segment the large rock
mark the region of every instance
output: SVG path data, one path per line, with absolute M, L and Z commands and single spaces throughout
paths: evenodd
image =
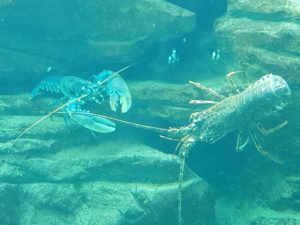
M 1 30 L 0 47 L 1 57 L 0 64 L 1 78 L 8 78 L 16 80 L 25 80 L 29 77 L 35 77 L 51 69 L 61 73 L 71 72 L 94 63 L 128 63 L 139 59 L 144 55 L 152 51 L 153 46 L 161 42 L 180 37 L 193 29 L 195 22 L 195 14 L 189 11 L 162 0 L 128 0 L 83 2 L 75 0 L 70 0 L 58 2 L 48 2 L 40 3 L 33 0 L 22 1 L 14 0 L 2 5 L 0 14 L 1 20 L 0 26 Z
M 251 17 L 255 19 L 279 20 L 289 20 L 300 21 L 299 14 L 300 10 L 300 6 L 298 1 L 292 0 L 271 0 L 267 1 L 251 0 L 228 0 L 228 12 L 235 16 L 247 17 Z
M 264 217 L 260 217 L 256 219 L 250 224 L 253 225 L 298 225 L 300 224 L 300 220 L 298 220 L 294 218 L 284 218 L 286 217 L 279 218 L 273 217 L 275 218 Z
M 103 224 L 111 225 L 132 224 L 175 224 L 177 216 L 178 168 L 178 161 L 173 159 L 171 155 L 167 155 L 141 144 L 130 144 L 130 142 L 120 142 L 115 140 L 112 142 L 102 142 L 97 144 L 60 149 L 54 154 L 48 154 L 38 157 L 32 155 L 28 158 L 18 157 L 12 153 L 7 155 L 0 163 L 0 181 L 1 211 L 0 215 L 1 221 L 5 221 L 6 225 L 15 224 L 76 224 L 80 225 Z M 183 217 L 186 224 L 214 224 L 213 196 L 209 186 L 186 167 L 183 195 Z
M 299 44 L 300 18 L 300 1 L 258 1 L 260 0 L 251 1 L 233 0 L 228 2 L 228 12 L 215 23 L 215 34 L 220 45 L 223 53 L 227 53 L 230 58 L 229 62 L 234 62 L 228 64 L 231 70 L 236 68 L 246 71 L 251 75 L 272 72 L 281 73 L 290 83 L 300 83 L 297 74 L 300 68 L 300 61 L 298 56 L 300 52 Z
M 300 175 L 296 173 L 293 175 L 284 176 L 282 175 L 271 174 L 267 177 L 266 175 L 261 181 L 261 190 L 265 195 L 265 199 L 269 207 L 278 211 L 286 211 L 284 210 L 299 211 L 300 209 L 300 188 L 299 190 L 300 182 Z

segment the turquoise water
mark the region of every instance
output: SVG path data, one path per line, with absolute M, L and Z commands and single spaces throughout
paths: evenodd
M 200 1 L 124 0 L 73 1 L 47 2 L 11 0 L 0 2 L 0 116 L 0 225 L 40 224 L 51 225 L 257 225 L 275 224 L 294 225 L 300 224 L 299 134 L 299 56 L 300 6 L 297 1 L 204 0 Z M 269 72 L 280 77 L 280 88 L 273 78 L 243 91 Z M 204 104 L 191 104 L 191 100 L 211 101 Z M 275 130 L 267 135 L 263 128 Z M 252 137 L 261 147 L 258 152 Z M 227 74 L 232 74 L 232 80 L 226 79 Z

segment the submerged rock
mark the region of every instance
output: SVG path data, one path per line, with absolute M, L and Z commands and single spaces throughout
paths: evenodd
M 130 224 L 176 224 L 177 210 L 178 173 L 179 163 L 173 157 L 141 144 L 136 145 L 125 142 L 113 141 L 94 145 L 74 147 L 61 150 L 52 155 L 46 155 L 42 158 L 37 158 L 33 156 L 29 159 L 10 157 L 1 160 L 0 187 L 1 197 L 4 193 L 4 186 L 6 191 L 14 191 L 18 193 L 15 201 L 19 203 L 14 206 L 19 215 L 9 214 L 20 224 L 76 224 L 80 225 L 103 224 L 117 225 Z M 186 167 L 183 189 L 183 218 L 186 224 L 214 224 L 213 195 L 208 185 Z M 7 222 L 11 220 L 7 214 L 11 208 L 5 208 L 0 214 L 1 221 L 5 217 Z M 12 199 L 3 199 L 2 204 L 8 204 Z
M 271 208 L 283 212 L 288 210 L 293 211 L 300 211 L 300 188 L 299 190 L 300 182 L 300 176 L 296 175 L 280 176 L 273 175 L 265 179 L 266 183 L 261 186 L 265 188 L 263 190 L 265 193 L 266 201 Z
M 256 219 L 250 224 L 253 225 L 298 225 L 300 224 L 300 220 L 299 220 L 292 218 L 272 218 L 264 217 L 260 217 Z
M 38 4 L 33 0 L 26 1 L 12 0 L 12 4 L 2 5 L 0 15 L 1 21 L 0 25 L 1 31 L 0 46 L 1 58 L 0 69 L 1 73 L 0 78 L 23 82 L 30 77 L 35 78 L 50 70 L 54 70 L 62 74 L 75 71 L 80 67 L 85 67 L 94 63 L 126 63 L 138 60 L 146 54 L 152 52 L 153 47 L 161 42 L 180 37 L 192 30 L 195 25 L 195 16 L 192 12 L 162 0 L 134 0 L 98 1 L 86 2 L 69 0 L 58 2 L 46 2 L 42 4 Z M 26 73 L 26 79 L 23 78 Z
M 7 142 L 1 143 L 0 141 L 0 155 L 9 153 L 14 154 L 22 154 L 41 153 L 50 152 L 52 149 L 53 145 L 55 142 L 54 140 L 50 140 L 32 139 L 26 139 L 22 138 L 17 141 L 13 146 L 11 142 Z
M 279 73 L 291 83 L 295 83 L 299 84 L 299 80 L 296 74 L 300 68 L 300 63 L 299 56 L 300 50 L 299 46 L 300 18 L 300 1 L 288 1 L 284 0 L 280 1 L 263 1 L 257 0 L 253 1 L 247 0 L 230 0 L 228 3 L 228 11 L 225 16 L 219 18 L 215 24 L 214 32 L 223 53 L 227 56 L 229 70 L 241 70 L 246 71 L 252 75 L 273 72 Z
M 228 10 L 232 15 L 237 16 L 247 17 L 259 20 L 267 20 L 282 21 L 286 20 L 293 21 L 300 21 L 299 15 L 300 11 L 300 3 L 296 0 L 270 0 L 266 1 L 252 0 L 228 0 L 228 6 L 229 4 Z

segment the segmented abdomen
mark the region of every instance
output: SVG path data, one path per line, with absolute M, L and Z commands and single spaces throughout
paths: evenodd
M 30 95 L 30 97 L 31 99 L 37 96 L 38 95 L 46 92 L 51 93 L 61 93 L 60 84 L 62 77 L 63 76 L 48 76 L 39 82 L 37 86 L 33 89 Z
M 86 80 L 79 77 L 73 76 L 48 76 L 39 82 L 39 84 L 32 90 L 31 94 L 31 98 L 33 98 L 38 95 L 46 92 L 47 93 L 60 93 L 62 94 L 69 99 L 77 97 L 84 93 L 89 92 L 87 91 L 92 91 L 91 87 L 92 83 Z

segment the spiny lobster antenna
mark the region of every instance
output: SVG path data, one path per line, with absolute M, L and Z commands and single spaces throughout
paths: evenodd
M 18 140 L 31 129 L 47 118 L 49 117 L 71 103 L 78 101 L 79 101 L 83 98 L 87 97 L 88 95 L 89 94 L 84 94 L 74 99 L 68 101 L 62 105 L 56 108 L 52 111 L 43 117 L 33 123 L 23 131 L 13 140 L 9 149 L 8 150 L 9 153 L 13 147 Z M 142 62 L 144 60 L 139 60 L 141 61 L 136 62 L 125 67 L 116 72 L 113 73 L 108 77 L 99 83 L 96 84 L 92 87 L 94 87 L 97 85 L 101 85 L 106 82 L 110 80 L 114 77 L 119 73 L 124 71 Z
M 179 155 L 180 163 L 179 161 L 180 166 L 179 168 L 178 187 L 178 192 L 177 196 L 178 202 L 178 215 L 177 222 L 178 225 L 182 225 L 182 187 L 184 179 L 184 175 L 185 161 L 190 149 L 192 149 L 195 144 L 195 142 L 194 138 L 190 136 L 186 136 L 179 142 L 176 148 L 180 149 L 179 150 Z

